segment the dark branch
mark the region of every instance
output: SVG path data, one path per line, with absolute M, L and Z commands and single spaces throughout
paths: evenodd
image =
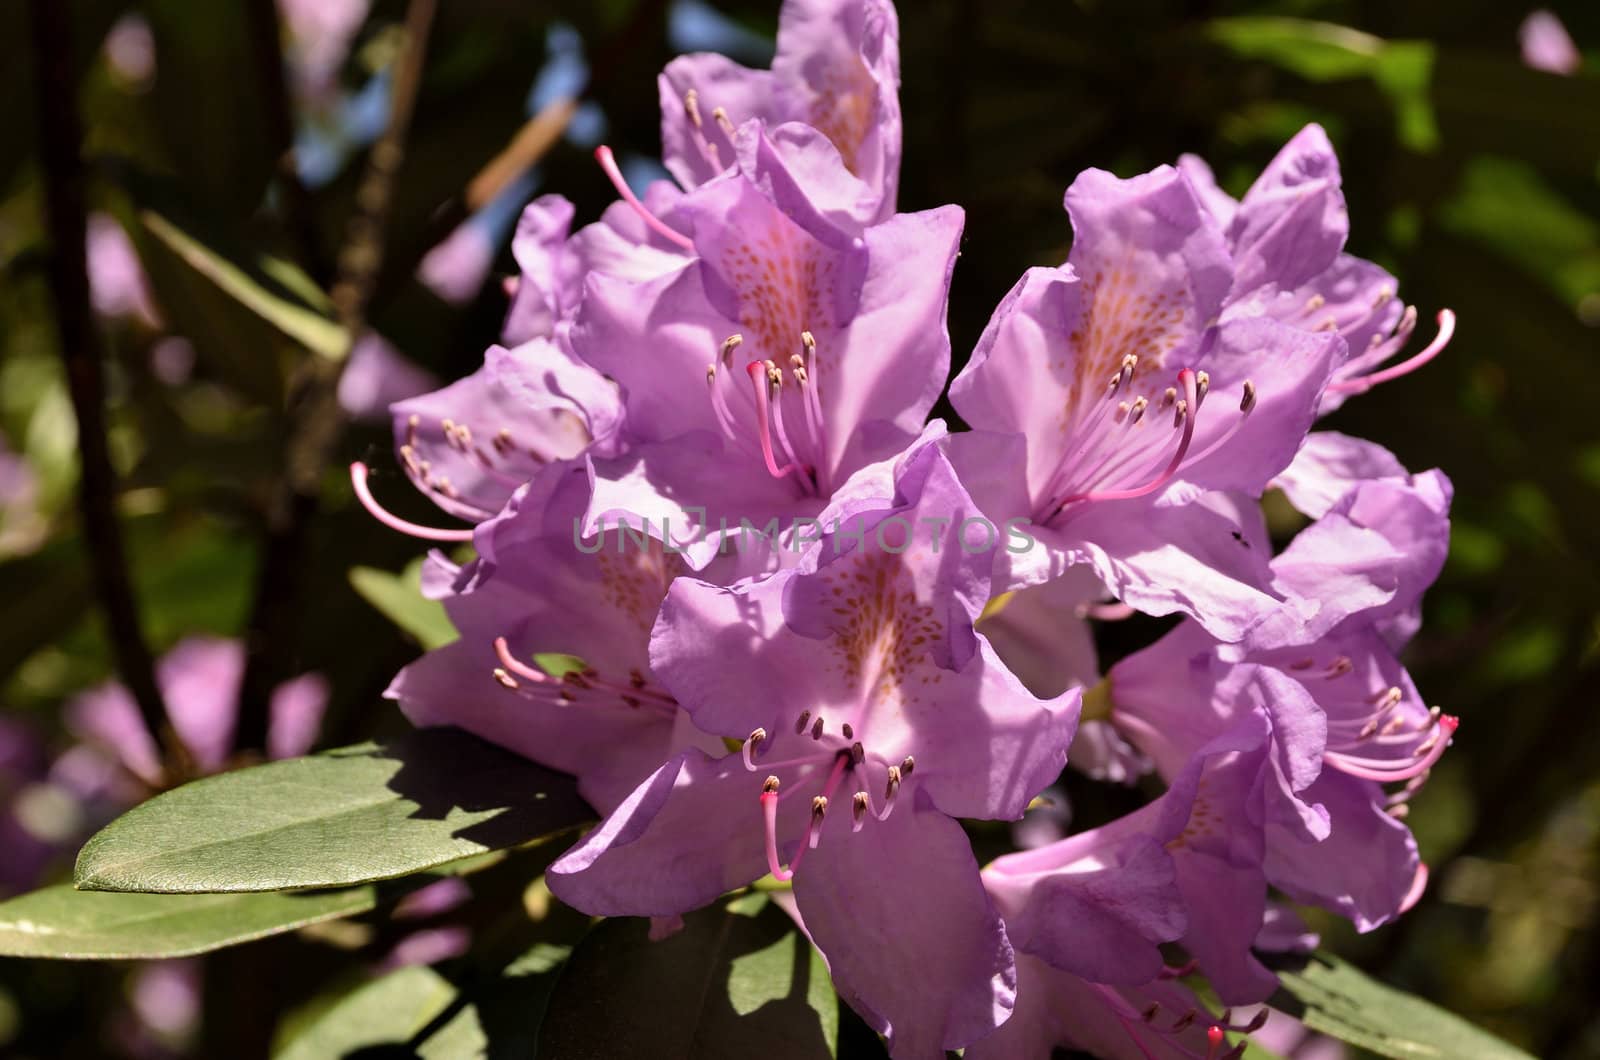
M 152 656 L 142 634 L 115 508 L 117 485 L 107 446 L 102 363 L 90 298 L 86 256 L 86 195 L 81 153 L 82 136 L 73 55 L 69 5 L 58 0 L 30 0 L 35 76 L 34 91 L 41 163 L 44 177 L 47 219 L 52 247 L 48 265 L 53 304 L 68 387 L 77 423 L 80 464 L 77 501 L 92 573 L 118 670 L 172 774 L 184 772 L 182 750 L 172 733 L 154 671 Z
M 337 386 L 344 362 L 309 356 L 291 387 L 291 421 L 281 478 L 276 484 L 267 514 L 267 531 L 247 640 L 247 663 L 242 689 L 237 745 L 241 751 L 261 751 L 266 745 L 271 690 L 289 675 L 284 655 L 294 639 L 305 592 L 303 583 L 311 525 L 320 506 L 320 483 L 345 425 L 337 400 Z M 365 330 L 366 308 L 385 252 L 384 230 L 423 71 L 428 37 L 438 0 L 410 0 L 405 21 L 405 43 L 397 64 L 389 127 L 372 149 L 356 198 L 357 206 L 337 262 L 338 277 L 331 294 L 340 322 L 352 342 Z
M 246 9 L 258 89 L 265 112 L 266 127 L 278 168 L 277 177 L 283 195 L 284 219 L 306 270 L 320 284 L 328 280 L 328 264 L 319 241 L 311 195 L 299 177 L 295 160 L 293 111 L 286 79 L 278 10 L 274 0 L 246 0 Z

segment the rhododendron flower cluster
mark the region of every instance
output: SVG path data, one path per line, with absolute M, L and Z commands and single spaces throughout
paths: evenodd
M 634 193 L 604 147 L 597 157 L 621 197 L 598 221 L 573 231 L 574 207 L 552 194 L 528 205 L 513 243 L 519 271 L 502 337 L 474 376 L 392 407 L 399 467 L 460 528 L 420 526 L 387 513 L 356 464 L 357 494 L 384 523 L 428 540 L 472 544 L 466 563 L 432 552 L 423 578 L 462 636 L 401 671 L 388 693 L 416 725 L 456 725 L 575 777 L 602 820 L 549 868 L 550 891 L 590 915 L 654 917 L 658 936 L 730 889 L 775 888 L 825 958 L 839 994 L 903 1056 L 1045 1056 L 1058 1045 L 1112 1057 L 1236 1057 L 1268 1013 L 1239 1018 L 1201 1002 L 1197 977 L 1227 1007 L 1264 1002 L 1278 982 L 1261 955 L 1307 945 L 1290 902 L 1326 909 L 1369 931 L 1409 909 L 1428 879 L 1403 818 L 1458 726 L 1424 700 L 1399 661 L 1447 548 L 1450 483 L 1438 470 L 1412 474 L 1376 444 L 1312 428 L 1340 403 L 1426 363 L 1449 342 L 1455 318 L 1441 310 L 1438 338 L 1408 356 L 1418 319 L 1384 269 L 1344 252 L 1348 225 L 1336 156 L 1321 128 L 1307 126 L 1235 201 L 1194 156 L 1131 178 L 1088 169 L 1064 191 L 1072 251 L 1061 265 L 1028 269 L 1005 297 L 948 392 L 968 430 L 927 419 L 951 371 L 946 305 L 965 215 L 956 205 L 899 213 L 898 18 L 887 0 L 787 0 L 771 70 L 748 70 L 714 55 L 677 58 L 660 76 L 665 180 Z M 962 821 L 1018 820 L 1068 765 L 1098 778 L 1145 785 L 1153 799 L 1126 817 L 979 864 Z M 1092 627 L 1140 612 L 1178 622 L 1144 650 L 1101 663 Z M 1311 521 L 1275 555 L 1259 500 L 1275 487 Z

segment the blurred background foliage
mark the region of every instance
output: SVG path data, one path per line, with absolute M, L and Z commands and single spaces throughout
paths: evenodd
M 901 9 L 906 138 L 901 209 L 961 203 L 968 219 L 949 315 L 957 366 L 1020 271 L 1063 259 L 1070 238 L 1061 191 L 1086 166 L 1131 174 L 1196 151 L 1235 195 L 1303 122 L 1321 121 L 1341 154 L 1354 251 L 1389 267 L 1425 320 L 1445 305 L 1460 313 L 1458 339 L 1432 366 L 1347 405 L 1328 426 L 1381 441 L 1413 469 L 1442 466 L 1456 482 L 1454 547 L 1408 662 L 1424 694 L 1464 720 L 1461 732 L 1411 816 L 1434 882 L 1413 915 L 1368 937 L 1319 921 L 1330 946 L 1390 983 L 1421 993 L 1547 1058 L 1599 1056 L 1600 718 L 1600 198 L 1600 6 L 1581 0 L 1550 3 L 1583 54 L 1569 76 L 1529 68 L 1518 49 L 1524 6 L 1497 0 L 1203 2 L 1199 0 L 904 0 Z M 190 633 L 244 634 L 262 561 L 262 528 L 291 420 L 285 382 L 309 353 L 181 265 L 158 219 L 246 262 L 265 287 L 321 321 L 330 271 L 352 215 L 365 159 L 383 124 L 404 3 L 376 0 L 320 92 L 303 94 L 294 119 L 302 203 L 277 169 L 273 110 L 260 69 L 259 3 L 70 0 L 93 207 L 126 229 L 150 282 L 147 304 L 105 304 L 116 278 L 94 277 L 108 367 L 111 453 L 125 488 L 118 499 L 144 631 L 158 653 Z M 561 191 L 588 221 L 614 197 L 589 152 L 603 136 L 634 180 L 647 179 L 659 144 L 655 74 L 675 51 L 716 48 L 757 66 L 770 56 L 777 0 L 448 0 L 437 13 L 368 323 L 406 358 L 445 381 L 476 369 L 504 314 L 510 223 L 533 193 Z M 60 704 L 112 672 L 72 506 L 77 444 L 51 320 L 25 4 L 0 5 L 0 30 L 16 55 L 0 69 L 0 435 L 0 709 L 30 719 L 61 747 Z M 353 501 L 340 473 L 347 458 L 391 468 L 386 423 L 361 423 L 344 435 L 299 565 L 304 591 L 292 643 L 271 645 L 283 673 L 322 672 L 334 690 L 322 744 L 344 744 L 404 725 L 380 691 L 418 646 L 352 588 L 352 567 L 399 572 L 418 549 L 370 520 Z M 0 965 L 0 1050 L 36 1056 L 207 1051 L 187 1024 L 134 1036 L 117 1029 L 139 999 L 125 969 L 10 962 Z M 330 932 L 215 958 L 208 996 L 265 1025 L 356 965 Z M 581 101 L 561 139 L 492 203 L 474 202 L 468 185 L 534 113 L 567 97 Z M 488 271 L 466 290 L 444 290 L 427 264 L 435 247 L 470 234 Z M 273 966 L 259 949 L 324 946 L 331 969 L 292 983 L 241 979 Z M 1073 781 L 1071 803 L 1084 825 L 1117 804 L 1119 793 Z M 395 508 L 421 518 L 428 508 L 388 475 Z M 1274 530 L 1296 528 L 1285 506 Z

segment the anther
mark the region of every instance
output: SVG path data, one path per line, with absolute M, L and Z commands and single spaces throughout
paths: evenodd
M 1174 404 L 1177 399 L 1177 391 L 1175 387 L 1168 387 L 1163 393 L 1158 407 L 1158 411 L 1163 411 Z
M 807 353 L 815 353 L 816 342 L 812 332 L 808 330 L 802 330 L 801 335 L 801 342 Z
M 1173 425 L 1174 429 L 1179 429 L 1183 427 L 1188 414 L 1189 408 L 1188 400 L 1184 399 L 1177 402 L 1174 409 Z
M 1246 1026 L 1244 1032 L 1252 1034 L 1262 1029 L 1268 1021 L 1270 1013 L 1268 1009 L 1263 1006 Z
M 713 109 L 712 116 L 724 133 L 731 138 L 735 133 L 735 128 L 724 108 L 719 106 Z
M 1191 1008 L 1175 1022 L 1171 1029 L 1171 1033 L 1178 1033 L 1186 1029 L 1196 1020 L 1198 1013 L 1197 1009 Z
M 864 761 L 864 749 L 863 745 L 860 741 L 856 741 L 851 746 L 850 750 L 851 764 L 854 766 L 860 766 Z
M 1319 294 L 1314 294 L 1306 301 L 1305 310 L 1308 312 L 1314 312 L 1325 305 L 1325 299 L 1323 295 Z
M 866 791 L 858 791 L 853 795 L 852 822 L 852 831 L 857 832 L 862 828 L 866 814 L 870 805 L 870 800 Z
M 1159 1014 L 1161 1009 L 1159 1002 L 1151 1002 L 1141 1013 L 1141 1018 L 1144 1023 L 1152 1023 Z
M 1249 413 L 1255 406 L 1257 397 L 1255 385 L 1249 379 L 1243 383 L 1241 400 L 1239 406 L 1241 413 Z
M 754 756 L 760 745 L 766 739 L 767 733 L 763 728 L 758 727 L 752 731 L 743 746 L 742 753 L 744 764 L 747 770 L 754 772 L 756 768 Z
M 814 740 L 820 740 L 825 728 L 825 719 L 820 715 L 815 718 L 811 728 L 811 735 Z
M 493 675 L 497 682 L 507 689 L 515 691 L 520 687 L 519 683 L 503 668 L 497 667 L 493 670 Z
M 742 344 L 743 340 L 742 334 L 734 333 L 725 338 L 721 346 L 720 355 L 725 366 L 730 364 L 732 351 Z
M 1141 396 L 1134 401 L 1130 409 L 1128 422 L 1130 426 L 1138 423 L 1142 418 L 1148 406 L 1148 400 Z
M 887 779 L 885 793 L 885 801 L 892 800 L 895 796 L 901 784 L 902 770 L 898 767 L 890 766 L 887 771 Z
M 914 757 L 907 755 L 899 767 L 902 776 L 909 777 L 913 772 L 915 765 Z
M 854 738 L 854 734 L 852 726 L 848 722 L 844 722 L 841 727 L 844 738 L 850 740 Z
M 709 385 L 715 385 L 716 366 L 713 362 L 706 365 L 706 380 Z
M 809 710 L 803 710 L 796 721 L 795 730 L 796 735 L 802 734 L 805 730 L 810 719 L 811 713 Z
M 1119 402 L 1116 411 L 1113 416 L 1114 422 L 1121 424 L 1126 419 L 1130 411 L 1131 405 L 1127 402 Z
M 690 89 L 685 94 L 683 100 L 687 117 L 697 130 L 702 128 L 702 121 L 698 106 L 698 95 L 695 89 Z
M 1322 676 L 1326 679 L 1335 679 L 1353 671 L 1353 662 L 1346 656 L 1337 656 Z
M 777 776 L 769 775 L 765 780 L 763 784 L 763 794 L 777 794 L 780 786 L 780 781 Z
M 1196 407 L 1197 409 L 1203 401 L 1209 389 L 1209 373 L 1203 370 L 1196 371 Z

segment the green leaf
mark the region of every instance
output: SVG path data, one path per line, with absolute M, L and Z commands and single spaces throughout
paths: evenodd
M 140 218 L 146 229 L 184 263 L 244 307 L 305 348 L 325 358 L 340 360 L 347 354 L 349 343 L 343 329 L 321 312 L 290 296 L 289 291 L 294 288 L 303 289 L 311 281 L 299 276 L 291 286 L 271 282 L 270 275 L 282 276 L 294 267 L 285 262 L 266 259 L 256 262 L 254 270 L 230 259 L 185 231 L 155 209 L 140 210 Z
M 1400 141 L 1417 151 L 1428 151 L 1437 146 L 1439 135 L 1429 91 L 1435 59 L 1435 45 L 1426 41 L 1391 41 L 1344 26 L 1325 22 L 1278 16 L 1245 16 L 1213 19 L 1208 25 L 1208 35 L 1238 55 L 1265 61 L 1313 82 L 1333 82 L 1369 77 L 1390 99 L 1394 108 Z
M 367 912 L 376 906 L 376 889 L 364 887 L 322 893 L 169 895 L 129 894 L 80 891 L 62 883 L 0 903 L 0 956 L 81 959 L 155 959 L 193 955 L 286 932 L 314 923 Z
M 313 1060 L 350 1055 L 364 1049 L 406 1045 L 458 1000 L 457 988 L 443 976 L 426 966 L 413 966 L 400 969 L 355 989 L 297 1034 L 281 1049 L 274 1053 L 275 1060 Z
M 469 975 L 465 982 L 456 982 L 429 968 L 407 967 L 353 990 L 317 1014 L 274 1053 L 274 1060 L 309 1060 L 354 1054 L 362 1050 L 404 1046 L 424 1060 L 443 1060 L 490 1055 L 498 1057 L 532 1056 L 534 1038 L 550 989 L 571 948 L 546 942 L 537 944 L 483 980 Z
M 350 583 L 357 593 L 393 623 L 416 639 L 424 649 L 431 650 L 456 640 L 458 635 L 440 602 L 428 599 L 421 594 L 421 573 L 423 560 L 417 558 L 398 575 L 370 567 L 355 567 L 349 573 Z
M 728 1058 L 759 1055 L 772 1060 L 836 1054 L 839 1016 L 838 1002 L 820 957 L 789 919 L 762 894 L 747 894 L 685 917 L 685 929 L 661 942 L 650 942 L 647 922 L 636 918 L 603 920 L 577 947 L 558 981 L 538 1036 L 540 1057 L 580 1058 L 646 1055 Z
M 166 792 L 128 812 L 90 839 L 78 856 L 76 884 L 84 889 L 168 893 L 243 892 L 346 885 L 413 874 L 459 858 L 519 845 L 568 829 L 592 817 L 573 781 L 456 729 L 417 730 L 386 745 L 360 745 L 215 776 Z
M 1420 999 L 1384 985 L 1332 955 L 1318 953 L 1301 969 L 1280 972 L 1283 988 L 1306 1007 L 1300 1018 L 1309 1028 L 1388 1057 L 1410 1060 L 1418 1058 L 1493 1060 L 1532 1060 L 1529 1054 L 1494 1037 L 1458 1017 Z

